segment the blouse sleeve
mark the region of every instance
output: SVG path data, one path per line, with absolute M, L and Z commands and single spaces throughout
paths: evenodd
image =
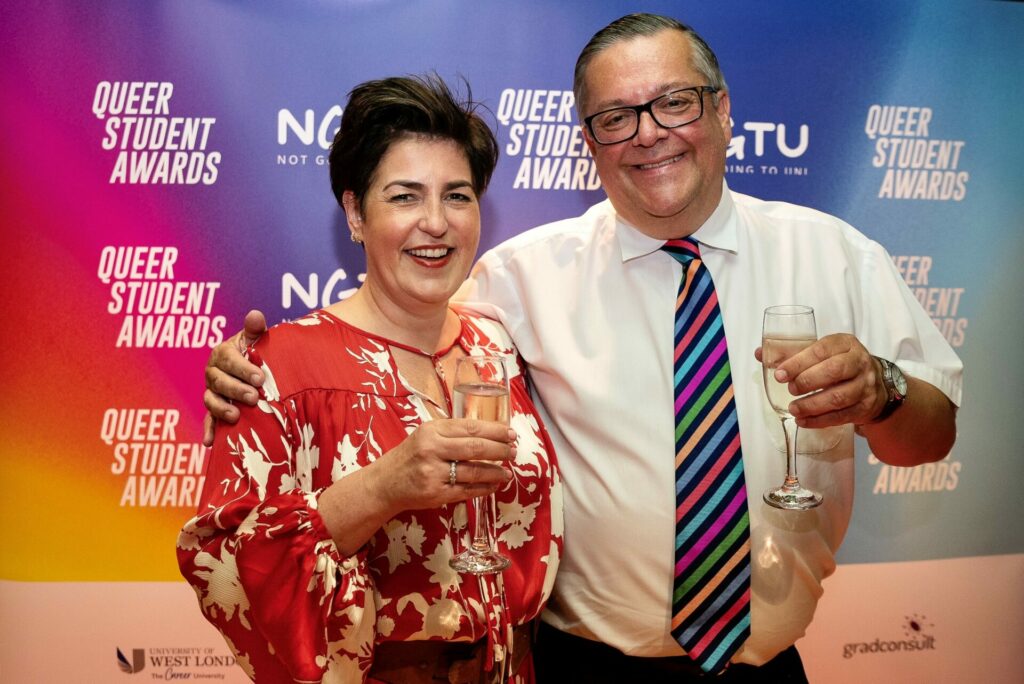
M 204 616 L 220 630 L 248 676 L 257 681 L 321 682 L 328 673 L 331 681 L 362 681 L 371 661 L 376 613 L 364 553 L 342 558 L 317 509 L 318 490 L 313 489 L 312 468 L 321 447 L 311 428 L 300 429 L 294 399 L 280 400 L 270 369 L 253 353 L 250 360 L 263 368 L 267 378 L 257 407 L 241 406 L 241 418 L 235 426 L 218 424 L 199 512 L 183 529 L 178 540 L 178 561 L 183 575 L 196 591 Z

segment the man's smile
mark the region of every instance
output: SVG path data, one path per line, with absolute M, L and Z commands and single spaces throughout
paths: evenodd
M 640 164 L 634 166 L 640 170 L 649 170 L 664 167 L 674 163 L 682 159 L 683 154 L 679 154 L 659 161 Z

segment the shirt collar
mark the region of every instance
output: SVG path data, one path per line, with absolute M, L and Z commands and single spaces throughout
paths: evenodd
M 735 252 L 738 244 L 735 220 L 734 201 L 725 181 L 723 179 L 723 188 L 719 205 L 702 226 L 691 235 L 703 246 Z M 649 237 L 623 219 L 611 208 L 615 224 L 615 232 L 624 262 L 650 254 L 660 249 L 665 241 Z

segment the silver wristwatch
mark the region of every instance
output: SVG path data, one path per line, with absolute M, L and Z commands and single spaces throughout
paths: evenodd
M 908 390 L 907 380 L 900 368 L 895 364 L 883 358 L 875 356 L 882 368 L 882 379 L 887 395 L 887 401 L 879 415 L 871 423 L 878 423 L 889 417 L 895 410 L 901 406 L 906 399 Z

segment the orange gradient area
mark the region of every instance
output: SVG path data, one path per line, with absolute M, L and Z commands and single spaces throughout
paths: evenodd
M 111 474 L 109 467 L 101 466 L 110 459 L 94 452 L 67 453 L 64 467 L 56 468 L 44 459 L 11 459 L 11 451 L 19 452 L 18 444 L 7 442 L 3 455 L 3 474 L 6 491 L 2 508 L 5 522 L 0 543 L 5 550 L 0 556 L 0 579 L 25 581 L 167 581 L 180 579 L 175 556 L 175 542 L 179 528 L 194 512 L 191 508 L 167 507 L 120 507 L 125 478 Z
M 114 446 L 101 440 L 101 429 L 106 411 L 146 407 L 175 411 L 179 419 L 169 442 L 196 442 L 200 439 L 202 364 L 208 350 L 147 350 L 115 348 L 118 320 L 106 313 L 107 289 L 98 283 L 92 267 L 42 235 L 29 232 L 16 241 L 4 241 L 11 250 L 9 301 L 19 303 L 11 312 L 2 363 L 6 384 L 0 403 L 0 424 L 5 438 L 0 449 L 0 476 L 5 486 L 0 502 L 0 578 L 16 580 L 179 580 L 174 552 L 177 530 L 194 512 L 193 506 L 121 507 L 127 473 L 112 473 Z

